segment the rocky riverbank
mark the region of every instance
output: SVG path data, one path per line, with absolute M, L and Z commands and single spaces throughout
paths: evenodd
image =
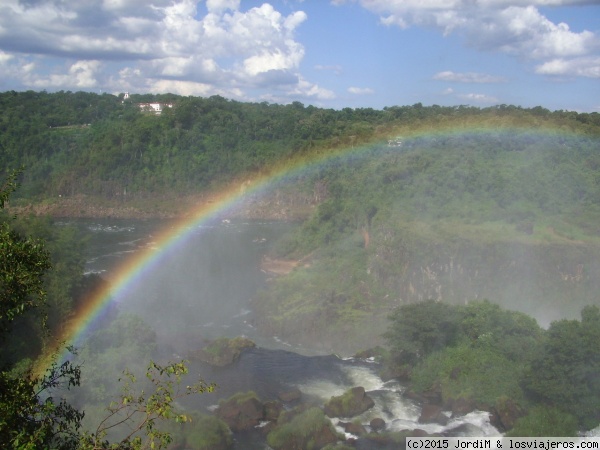
M 79 195 L 28 202 L 21 200 L 15 201 L 7 206 L 7 210 L 10 214 L 23 215 L 49 216 L 55 218 L 97 218 L 140 219 L 180 219 L 188 217 L 192 217 L 200 211 L 216 206 L 218 211 L 218 203 L 224 201 L 221 197 L 213 193 L 202 193 L 193 195 L 179 196 L 151 196 L 129 200 L 117 199 L 109 200 L 104 198 L 84 195 Z M 236 205 L 227 210 L 227 216 L 233 218 L 292 221 L 298 221 L 307 218 L 316 205 L 305 201 L 292 201 L 284 196 L 274 194 L 265 197 L 249 196 L 240 199 Z

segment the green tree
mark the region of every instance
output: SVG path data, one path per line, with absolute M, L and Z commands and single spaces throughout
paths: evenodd
M 57 389 L 64 387 L 68 388 L 79 385 L 80 369 L 68 362 L 59 365 L 55 360 L 46 374 L 40 377 L 34 375 L 29 368 L 25 373 L 19 373 L 10 367 L 0 367 L 0 441 L 19 449 L 30 449 L 45 448 L 68 449 L 75 448 L 78 441 L 78 431 L 83 414 L 63 400 L 55 401 L 52 395 Z M 42 241 L 22 236 L 13 230 L 8 223 L 2 223 L 0 230 L 0 339 L 4 340 L 16 319 L 33 309 L 43 307 L 45 300 L 45 292 L 43 288 L 43 276 L 51 267 L 49 256 Z M 0 190 L 0 209 L 3 209 L 10 194 L 16 187 L 15 179 L 18 173 L 14 172 L 7 180 Z
M 397 353 L 400 360 L 407 363 L 413 363 L 422 359 L 433 352 L 444 348 L 455 343 L 459 335 L 459 321 L 460 313 L 457 307 L 441 302 L 427 300 L 427 301 L 401 306 L 390 315 L 390 325 L 388 331 L 384 334 L 393 352 Z
M 176 412 L 173 403 L 182 396 L 210 391 L 215 387 L 200 381 L 180 389 L 181 378 L 188 373 L 184 362 L 161 365 L 152 362 L 145 375 L 151 387 L 149 391 L 140 390 L 134 375 L 126 371 L 123 381 L 123 391 L 116 401 L 110 404 L 107 414 L 93 433 L 82 433 L 80 429 L 84 413 L 76 409 L 64 399 L 65 389 L 80 386 L 81 368 L 69 361 L 58 363 L 56 354 L 49 367 L 43 375 L 34 374 L 30 366 L 24 370 L 4 364 L 0 369 L 0 442 L 8 447 L 23 450 L 34 450 L 42 448 L 65 450 L 82 448 L 86 450 L 107 449 L 124 449 L 165 448 L 171 440 L 171 435 L 157 427 L 159 421 L 165 420 L 179 423 L 187 421 L 187 416 Z M 42 241 L 19 235 L 6 221 L 0 227 L 0 339 L 6 339 L 14 321 L 31 310 L 45 306 L 46 294 L 43 288 L 43 277 L 51 267 L 49 255 Z M 11 174 L 0 190 L 0 211 L 4 208 L 10 194 L 16 187 L 17 172 Z M 108 431 L 124 425 L 128 426 L 129 432 L 115 443 L 110 443 L 106 438 Z
M 517 420 L 515 426 L 506 435 L 507 437 L 514 436 L 521 436 L 525 437 L 538 436 L 554 436 L 558 437 L 565 436 L 577 436 L 578 428 L 577 420 L 573 415 L 566 413 L 560 409 L 552 407 L 548 407 L 540 405 L 531 409 L 527 415 Z
M 172 441 L 172 436 L 170 432 L 162 430 L 159 426 L 160 421 L 174 422 L 180 424 L 188 421 L 190 417 L 177 411 L 174 406 L 174 402 L 185 396 L 212 391 L 215 385 L 208 385 L 200 380 L 194 384 L 181 388 L 182 377 L 189 373 L 184 361 L 177 363 L 169 363 L 163 366 L 151 361 L 145 376 L 152 387 L 149 394 L 137 384 L 135 375 L 128 371 L 124 371 L 124 377 L 120 380 L 123 384 L 122 392 L 118 399 L 112 402 L 107 409 L 107 415 L 98 425 L 94 433 L 86 433 L 82 435 L 79 446 L 83 450 L 112 449 L 126 450 L 155 449 L 166 448 Z M 127 433 L 115 443 L 111 443 L 105 438 L 111 430 L 121 427 L 126 424 Z
M 600 421 L 600 309 L 596 306 L 587 306 L 582 311 L 582 320 L 561 320 L 552 323 L 547 333 L 547 337 L 541 350 L 531 364 L 531 369 L 526 381 L 526 386 L 537 400 L 558 407 L 578 418 L 580 425 L 589 428 L 597 426 Z
M 43 276 L 51 266 L 49 256 L 42 241 L 22 236 L 13 230 L 8 223 L 1 223 L 0 228 L 0 337 L 4 337 L 16 318 L 25 312 L 43 305 L 45 298 L 45 293 L 43 289 Z M 18 173 L 14 172 L 0 189 L 0 209 L 3 209 L 10 193 L 16 188 L 15 180 Z

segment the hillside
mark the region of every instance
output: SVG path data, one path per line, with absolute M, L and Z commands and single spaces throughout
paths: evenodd
M 351 352 L 380 342 L 390 312 L 400 305 L 430 299 L 460 304 L 482 298 L 535 315 L 544 324 L 561 317 L 576 317 L 583 305 L 600 302 L 597 296 L 600 277 L 600 115 L 502 105 L 489 108 L 424 106 L 420 104 L 375 109 L 324 109 L 298 104 L 241 103 L 218 97 L 202 98 L 161 95 L 114 96 L 78 92 L 0 93 L 0 166 L 6 171 L 24 165 L 20 188 L 11 205 L 34 212 L 58 215 L 162 216 L 185 215 L 200 202 L 211 202 L 214 195 L 226 188 L 241 192 L 251 180 L 280 173 L 279 182 L 246 205 L 246 214 L 253 217 L 306 218 L 296 231 L 283 239 L 269 258 L 303 262 L 277 278 L 254 301 L 256 324 L 262 331 L 327 351 Z M 160 115 L 139 106 L 149 102 L 168 103 Z
M 322 351 L 354 352 L 370 344 L 382 343 L 381 336 L 387 325 L 387 315 L 400 305 L 431 299 L 457 304 L 484 299 L 533 315 L 545 326 L 555 319 L 576 317 L 584 305 L 600 303 L 597 296 L 600 277 L 600 180 L 596 164 L 599 148 L 597 139 L 545 130 L 485 130 L 427 134 L 404 140 L 401 147 L 372 146 L 353 158 L 342 157 L 321 168 L 318 179 L 326 181 L 326 197 L 311 217 L 277 245 L 276 257 L 308 260 L 284 277 L 277 278 L 255 299 L 257 325 L 268 332 Z
M 155 201 L 218 190 L 230 183 L 241 183 L 275 166 L 283 166 L 303 158 L 310 160 L 315 155 L 388 139 L 413 131 L 478 127 L 499 128 L 513 127 L 548 128 L 587 135 L 598 135 L 600 124 L 600 113 L 582 114 L 563 111 L 551 112 L 542 108 L 525 109 L 503 105 L 491 108 L 423 106 L 392 106 L 379 111 L 369 108 L 336 110 L 305 106 L 298 102 L 287 105 L 236 102 L 217 96 L 206 98 L 165 95 L 132 95 L 125 101 L 123 96 L 77 92 L 11 92 L 0 93 L 0 177 L 20 166 L 25 166 L 20 188 L 13 200 L 24 199 L 26 203 L 56 200 L 60 198 L 90 198 L 89 202 L 107 202 L 114 206 L 129 202 L 146 209 L 151 208 L 146 200 L 150 198 Z M 158 115 L 139 105 L 150 102 L 170 104 Z

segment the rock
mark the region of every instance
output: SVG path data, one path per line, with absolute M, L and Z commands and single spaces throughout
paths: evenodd
M 370 359 L 377 360 L 381 360 L 386 354 L 386 350 L 379 346 L 358 352 L 353 357 L 359 359 L 372 360 Z
M 425 398 L 419 393 L 417 393 L 409 389 L 410 390 L 403 391 L 402 396 L 408 399 L 421 404 L 425 402 Z
M 420 429 L 413 429 L 415 430 L 411 430 L 411 432 L 410 436 L 415 437 L 427 437 L 431 435 L 424 430 Z
M 288 410 L 283 410 L 280 415 L 278 419 L 278 424 L 281 425 L 290 422 L 297 416 L 304 413 L 312 407 L 307 404 L 302 403 L 292 409 Z
M 452 437 L 469 436 L 473 435 L 474 430 L 474 426 L 468 423 L 462 424 L 455 427 L 449 429 L 445 429 L 441 434 L 448 437 Z
M 356 436 L 361 436 L 367 433 L 367 431 L 363 425 L 361 423 L 357 422 L 340 422 L 337 424 L 343 428 L 345 432 L 352 434 Z
M 253 348 L 255 347 L 255 343 L 247 338 L 237 337 L 232 339 L 226 338 L 220 338 L 213 341 L 203 348 L 191 356 L 197 358 L 213 366 L 223 367 L 233 363 L 237 360 L 244 349 Z
M 386 427 L 386 421 L 381 418 L 375 418 L 370 421 L 370 426 L 373 431 L 378 432 L 384 430 Z
M 265 419 L 264 409 L 263 405 L 254 392 L 239 393 L 226 400 L 222 400 L 215 411 L 215 415 L 226 423 L 232 431 L 242 431 L 249 430 L 258 425 L 261 421 Z
M 452 412 L 452 418 L 456 417 L 463 416 L 477 409 L 475 402 L 469 399 L 459 398 L 452 401 L 450 405 L 450 408 Z
M 383 449 L 402 449 L 406 448 L 406 436 L 415 436 L 409 431 L 403 431 L 399 432 L 391 432 L 379 434 L 371 433 L 363 437 L 364 444 L 358 448 L 365 448 L 372 449 L 370 448 Z
M 423 397 L 427 403 L 436 404 L 442 404 L 442 389 L 440 384 L 436 383 L 427 390 L 422 393 Z
M 186 424 L 187 429 L 191 427 L 190 431 L 186 430 L 183 434 L 186 445 L 181 448 L 192 448 L 200 450 L 229 450 L 234 448 L 232 433 L 225 423 L 216 417 L 207 415 L 202 415 L 193 422 Z
M 332 425 L 324 425 L 316 431 L 313 436 L 314 448 L 321 448 L 329 444 L 337 442 L 339 438 Z
M 287 403 L 292 403 L 297 401 L 301 399 L 302 394 L 300 390 L 298 389 L 294 389 L 289 391 L 278 393 L 278 397 L 282 402 Z
M 412 366 L 405 364 L 395 364 L 388 361 L 385 361 L 382 367 L 379 372 L 380 377 L 385 381 L 393 379 L 397 379 L 403 381 L 409 381 L 411 377 L 412 371 Z
M 325 414 L 330 417 L 353 417 L 360 414 L 373 407 L 375 403 L 372 398 L 367 395 L 363 387 L 354 387 L 340 396 L 333 396 L 324 406 Z
M 260 424 L 256 427 L 254 428 L 257 428 L 261 435 L 265 436 L 267 435 L 277 427 L 277 423 L 272 421 L 268 421 L 270 422 L 264 422 Z
M 509 430 L 513 428 L 517 420 L 525 415 L 525 410 L 517 403 L 513 400 L 507 397 L 500 397 L 496 402 L 494 409 L 497 415 L 499 423 L 496 427 L 502 430 Z
M 448 421 L 447 416 L 443 414 L 441 406 L 429 404 L 425 404 L 422 408 L 421 414 L 418 420 L 421 423 L 437 423 L 442 425 L 446 425 Z
M 265 420 L 273 421 L 277 421 L 280 415 L 283 410 L 283 406 L 280 402 L 276 401 L 270 401 L 264 403 L 264 416 Z
M 319 408 L 313 407 L 297 415 L 289 422 L 278 427 L 267 436 L 267 442 L 270 447 L 276 450 L 301 449 L 309 448 L 320 449 L 326 445 L 335 443 L 340 439 L 330 421 L 324 416 L 323 411 Z

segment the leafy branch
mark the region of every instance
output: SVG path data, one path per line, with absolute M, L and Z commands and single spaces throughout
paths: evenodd
M 171 362 L 163 366 L 151 361 L 147 370 L 146 377 L 151 384 L 152 389 L 149 395 L 142 389 L 136 389 L 137 380 L 134 374 L 127 370 L 119 381 L 123 383 L 122 392 L 118 401 L 112 402 L 108 408 L 108 414 L 99 424 L 94 433 L 85 435 L 82 440 L 81 447 L 86 450 L 115 449 L 159 449 L 166 448 L 172 440 L 170 433 L 157 429 L 157 423 L 163 420 L 178 423 L 189 422 L 191 418 L 175 409 L 174 404 L 178 399 L 194 394 L 212 392 L 215 388 L 215 384 L 207 384 L 200 379 L 194 384 L 181 387 L 182 377 L 188 374 L 188 370 L 185 360 L 177 363 Z M 107 434 L 122 427 L 127 427 L 126 433 L 120 442 L 111 444 L 106 439 Z

